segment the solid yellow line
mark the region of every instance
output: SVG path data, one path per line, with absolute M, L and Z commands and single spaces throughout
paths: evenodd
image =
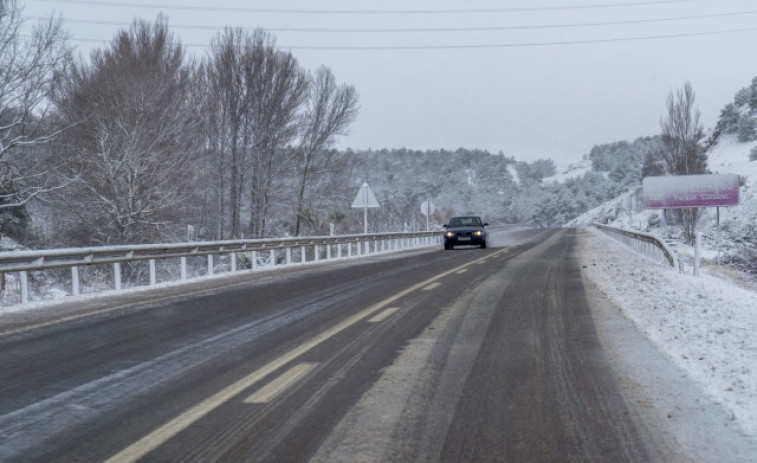
M 391 304 L 401 298 L 461 269 L 478 262 L 472 261 L 437 275 L 397 293 L 353 315 L 326 331 L 314 337 L 245 377 L 235 382 L 213 395 L 205 399 L 113 456 L 107 459 L 104 463 L 116 463 L 135 462 L 173 437 L 224 403 L 258 382 L 281 367 L 312 349 L 347 328 Z M 498 251 L 495 255 L 505 251 Z
M 243 401 L 244 403 L 255 404 L 268 403 L 278 396 L 317 366 L 317 363 L 301 363 L 293 367 L 270 383 L 253 394 Z
M 389 308 L 380 313 L 369 320 L 368 321 L 368 322 L 375 323 L 382 322 L 397 311 L 400 309 L 396 307 L 392 307 L 394 308 Z

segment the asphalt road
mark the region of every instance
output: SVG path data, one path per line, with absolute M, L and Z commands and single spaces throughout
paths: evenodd
M 133 461 L 175 462 L 252 461 L 652 461 L 660 459 L 644 428 L 626 405 L 598 341 L 574 253 L 575 230 L 522 231 L 493 236 L 489 248 L 426 252 L 246 275 L 119 298 L 106 297 L 0 326 L 0 462 Z

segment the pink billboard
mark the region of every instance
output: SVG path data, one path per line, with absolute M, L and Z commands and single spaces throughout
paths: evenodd
M 681 208 L 727 206 L 734 206 L 739 204 L 739 180 L 737 175 L 731 174 L 709 174 L 707 175 L 666 176 L 644 178 L 642 182 L 644 206 L 648 208 Z

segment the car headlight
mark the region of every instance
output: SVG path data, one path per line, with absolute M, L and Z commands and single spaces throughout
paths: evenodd
M 481 237 L 482 235 L 483 237 L 483 231 L 479 230 L 475 231 L 475 236 Z
M 449 238 L 450 238 L 455 236 L 453 232 L 449 231 L 445 233 L 445 236 Z

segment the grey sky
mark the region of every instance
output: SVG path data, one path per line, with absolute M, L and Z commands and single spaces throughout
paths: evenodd
M 168 16 L 171 28 L 192 53 L 204 54 L 212 36 L 225 26 L 261 27 L 274 32 L 282 49 L 291 49 L 307 70 L 329 65 L 339 81 L 354 84 L 361 97 L 361 112 L 348 137 L 339 141 L 340 148 L 479 148 L 511 155 L 522 161 L 550 156 L 561 166 L 580 160 L 593 145 L 657 134 L 667 94 L 689 79 L 695 91 L 706 129 L 714 125 L 723 106 L 757 74 L 757 0 L 530 0 L 508 1 L 482 0 L 457 1 L 447 0 L 324 1 L 290 0 L 231 1 L 129 0 L 26 0 L 25 16 L 34 17 L 54 11 L 62 15 L 78 49 L 86 55 L 92 47 L 105 46 L 119 29 L 127 27 L 136 16 L 153 21 L 160 11 Z

